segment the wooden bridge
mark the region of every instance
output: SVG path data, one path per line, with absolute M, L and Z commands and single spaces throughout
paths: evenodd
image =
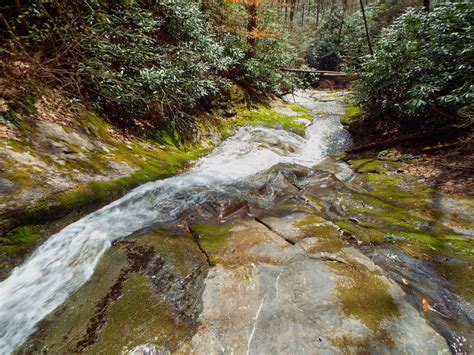
M 319 70 L 305 69 L 280 68 L 281 71 L 306 74 L 305 73 L 317 74 L 321 79 L 335 79 L 345 81 L 349 81 L 356 80 L 358 76 L 348 74 L 344 72 L 334 71 Z

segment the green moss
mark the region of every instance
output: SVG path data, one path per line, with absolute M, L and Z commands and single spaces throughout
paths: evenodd
M 343 310 L 345 314 L 356 318 L 375 333 L 379 330 L 380 325 L 383 320 L 400 315 L 398 307 L 388 290 L 388 286 L 378 275 L 371 271 L 363 264 L 353 262 L 349 265 L 336 263 L 330 264 L 337 274 L 343 277 L 337 282 L 337 295 L 342 305 Z
M 155 253 L 159 255 L 168 263 L 184 278 L 195 270 L 197 264 L 205 264 L 206 262 L 204 256 L 197 246 L 191 235 L 187 234 L 181 235 L 172 235 L 159 232 L 155 232 L 135 238 L 138 245 L 153 246 Z
M 279 128 L 287 130 L 300 135 L 304 137 L 305 131 L 305 125 L 297 120 L 301 118 L 300 116 L 286 116 L 265 107 L 261 106 L 259 108 L 254 110 L 241 112 L 234 121 L 237 126 L 244 126 L 248 125 L 253 126 L 262 126 L 274 128 Z
M 86 112 L 77 119 L 85 129 L 86 129 L 87 133 L 91 133 L 102 142 L 112 144 L 117 143 L 112 137 L 110 133 L 110 127 L 108 123 L 104 119 L 97 115 L 91 112 Z
M 233 134 L 234 134 L 235 130 L 232 126 L 229 121 L 223 120 L 221 120 L 219 124 L 218 133 L 218 135 L 221 140 L 223 140 L 229 137 Z
M 363 227 L 359 224 L 355 224 L 351 222 L 345 220 L 341 220 L 334 223 L 339 227 L 350 234 L 356 236 L 358 240 L 365 241 L 374 242 L 382 242 L 386 233 L 385 231 L 376 229 Z
M 166 129 L 162 129 L 157 131 L 156 131 L 153 136 L 154 140 L 160 144 L 163 144 L 178 147 L 176 148 L 180 148 L 182 147 L 182 143 L 178 137 L 177 136 L 176 132 Z
M 106 326 L 102 333 L 99 342 L 87 349 L 90 353 L 101 354 L 121 353 L 125 348 L 130 349 L 138 345 L 146 343 L 154 343 L 172 350 L 176 349 L 179 343 L 191 336 L 189 328 L 184 324 L 178 322 L 170 306 L 163 301 L 160 296 L 154 293 L 149 282 L 145 276 L 133 276 L 125 282 L 122 296 L 111 306 Z
M 345 153 L 340 153 L 332 155 L 331 157 L 333 160 L 340 161 L 345 161 L 346 156 L 347 158 L 347 153 L 343 152 Z
M 472 305 L 474 302 L 474 257 L 471 253 L 470 257 L 465 257 L 454 262 L 448 263 L 442 263 L 440 262 L 434 263 L 436 269 L 439 274 L 448 280 L 453 291 L 464 298 L 468 302 Z
M 356 208 L 352 207 L 351 212 L 358 211 L 354 216 L 361 220 L 357 224 L 345 219 L 335 222 L 339 227 L 363 241 L 393 244 L 398 248 L 413 257 L 432 260 L 438 271 L 450 281 L 453 290 L 458 294 L 464 297 L 470 302 L 474 302 L 474 251 L 472 245 L 472 241 L 463 236 L 458 235 L 446 226 L 437 222 L 436 212 L 429 209 L 420 209 L 409 203 L 404 207 L 397 207 L 365 195 L 358 195 L 357 200 L 363 203 L 363 207 Z M 439 261 L 447 258 L 453 261 L 440 263 Z M 388 240 L 386 235 L 394 237 Z
M 9 139 L 5 142 L 7 146 L 11 147 L 12 150 L 18 153 L 23 153 L 27 150 L 24 148 L 26 148 L 24 143 L 18 140 L 14 139 Z
M 33 221 L 45 219 L 58 218 L 74 210 L 84 206 L 99 205 L 111 201 L 135 187 L 146 182 L 164 178 L 174 175 L 182 168 L 188 160 L 186 157 L 191 157 L 191 155 L 171 154 L 166 161 L 156 162 L 156 165 L 150 164 L 133 173 L 132 175 L 108 182 L 93 182 L 75 190 L 62 193 L 49 197 L 40 201 L 33 207 L 28 210 L 22 217 L 28 221 Z
M 201 237 L 200 242 L 212 258 L 212 254 L 216 254 L 226 246 L 227 238 L 230 234 L 230 230 L 232 229 L 232 225 L 225 225 L 203 224 L 198 224 L 192 227 Z
M 350 126 L 360 120 L 362 113 L 360 108 L 351 104 L 346 104 L 345 107 L 345 114 L 340 117 L 341 123 L 345 126 Z
M 471 241 L 466 235 L 458 234 L 457 230 L 473 230 L 473 223 L 454 213 L 450 213 L 436 203 L 439 196 L 437 192 L 423 185 L 411 182 L 402 176 L 389 176 L 382 174 L 364 174 L 358 176 L 354 184 L 357 188 L 353 190 L 347 195 L 343 195 L 343 205 L 348 215 L 339 219 L 336 223 L 339 227 L 356 236 L 359 240 L 371 242 L 391 244 L 413 257 L 431 261 L 438 271 L 442 275 L 449 281 L 452 290 L 470 302 L 474 302 L 474 252 Z M 469 198 L 462 198 L 458 199 L 450 197 L 455 205 L 467 210 L 471 205 Z
M 23 255 L 41 239 L 42 235 L 38 232 L 41 226 L 25 226 L 14 229 L 10 231 L 6 234 L 0 237 L 0 255 L 5 254 L 11 256 Z
M 27 169 L 15 168 L 13 165 L 10 170 L 5 176 L 8 179 L 12 181 L 21 187 L 21 189 L 26 189 L 32 187 L 34 183 L 34 181 L 31 176 L 31 173 Z
M 344 355 L 361 354 L 370 354 L 371 344 L 377 343 L 382 344 L 386 347 L 389 347 L 395 351 L 395 341 L 392 336 L 390 332 L 385 329 L 378 329 L 375 333 L 370 336 L 364 337 L 356 336 L 352 337 L 348 335 L 343 335 L 343 336 L 334 338 L 330 340 L 332 344 L 340 349 Z
M 383 174 L 372 174 L 370 173 L 359 176 L 355 185 L 359 184 L 353 194 L 354 197 L 359 192 L 364 195 L 362 198 L 371 198 L 374 204 L 377 200 L 385 204 L 406 208 L 422 210 L 426 212 L 429 201 L 435 196 L 436 191 L 424 185 L 406 181 L 401 175 L 391 176 Z
M 288 107 L 294 112 L 300 113 L 304 113 L 306 114 L 310 113 L 310 110 L 300 105 L 296 104 L 292 103 L 294 104 L 288 104 Z
M 236 85 L 232 85 L 229 90 L 229 96 L 231 103 L 236 104 L 241 104 L 245 103 L 247 99 L 247 95 L 245 91 L 241 87 Z
M 304 234 L 304 238 L 317 238 L 317 244 L 307 250 L 310 253 L 322 252 L 333 253 L 340 251 L 344 246 L 343 242 L 340 238 L 340 234 L 338 229 L 319 216 L 312 215 L 305 218 L 304 220 L 294 223 L 294 226 L 300 229 Z
M 396 171 L 398 169 L 403 165 L 398 162 L 392 161 L 373 159 L 361 159 L 359 160 L 355 160 L 349 161 L 351 167 L 354 171 L 363 173 L 366 172 L 375 172 L 381 174 L 388 172 Z

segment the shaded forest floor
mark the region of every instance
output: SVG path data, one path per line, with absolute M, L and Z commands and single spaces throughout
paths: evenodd
M 406 174 L 411 176 L 418 177 L 419 181 L 431 187 L 436 188 L 445 193 L 452 194 L 474 196 L 474 176 L 473 172 L 474 160 L 474 152 L 472 148 L 467 149 L 468 141 L 465 144 L 454 147 L 431 150 L 426 147 L 406 147 L 402 146 L 394 147 L 388 150 L 376 151 L 371 151 L 356 155 L 363 158 L 380 157 L 383 159 L 400 161 L 404 163 L 403 168 L 400 168 L 400 173 Z
M 348 124 L 348 128 L 354 140 L 353 152 L 349 151 L 348 157 L 376 158 L 404 162 L 403 173 L 420 178 L 420 181 L 445 193 L 474 196 L 474 135 L 471 125 L 465 129 L 457 128 L 447 132 L 442 130 L 436 135 L 436 130 L 423 132 L 423 134 L 413 133 L 408 134 L 397 130 L 385 131 L 380 130 L 375 124 L 362 121 Z

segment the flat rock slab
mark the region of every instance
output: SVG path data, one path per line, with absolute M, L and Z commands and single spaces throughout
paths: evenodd
M 312 353 L 341 353 L 347 351 L 371 351 L 379 353 L 424 353 L 428 354 L 448 352 L 446 341 L 432 329 L 413 307 L 404 300 L 404 292 L 394 283 L 389 281 L 369 259 L 353 248 L 345 248 L 340 253 L 347 261 L 349 268 L 351 263 L 365 265 L 386 286 L 398 307 L 400 315 L 383 319 L 378 330 L 373 331 L 356 318 L 345 314 L 338 298 L 338 282 L 345 279 L 331 267 L 332 262 L 307 253 L 297 244 L 293 245 L 260 223 L 251 221 L 241 223 L 232 229 L 225 246 L 218 251 L 218 264 L 210 270 L 204 282 L 203 309 L 199 319 L 200 326 L 191 341 L 183 345 L 178 352 L 212 354 L 225 353 L 246 354 L 279 353 L 297 354 Z M 278 229 L 282 233 L 289 231 L 296 237 L 295 224 L 307 216 L 298 214 L 280 219 Z M 233 254 L 238 250 L 239 258 Z M 283 226 L 285 219 L 289 225 Z M 367 299 L 369 309 L 371 300 Z

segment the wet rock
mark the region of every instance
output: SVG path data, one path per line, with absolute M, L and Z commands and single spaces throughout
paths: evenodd
M 406 300 L 414 307 L 420 310 L 424 315 L 434 326 L 436 330 L 446 338 L 453 353 L 471 353 L 474 348 L 469 339 L 474 339 L 474 313 L 471 307 L 463 300 L 451 292 L 448 287 L 448 282 L 437 274 L 434 270 L 420 260 L 409 257 L 399 250 L 389 246 L 379 247 L 366 246 L 361 249 L 368 257 L 385 270 L 392 279 L 397 281 L 404 290 Z M 429 304 L 427 311 L 423 310 L 422 304 L 424 299 L 428 300 Z
M 93 278 L 70 298 L 67 302 L 40 324 L 38 331 L 32 335 L 19 353 L 29 353 L 41 350 L 51 353 L 101 353 L 105 352 L 131 354 L 168 354 L 175 350 L 180 343 L 190 338 L 197 324 L 197 319 L 202 306 L 203 281 L 207 272 L 207 265 L 201 253 L 189 235 L 176 235 L 148 229 L 125 241 L 116 243 L 106 254 L 99 264 Z
M 388 285 L 395 301 L 403 311 L 403 317 L 388 318 L 382 326 L 386 333 L 396 336 L 394 341 L 388 340 L 391 335 L 374 337 L 370 330 L 354 318 L 346 318 L 337 296 L 337 284 L 341 277 L 330 268 L 331 263 L 324 259 L 310 257 L 301 247 L 286 242 L 283 238 L 257 222 L 245 222 L 232 229 L 223 246 L 215 251 L 217 266 L 211 269 L 206 279 L 203 297 L 203 310 L 200 316 L 200 325 L 191 342 L 183 345 L 179 352 L 210 353 L 225 352 L 246 353 L 305 353 L 324 352 L 337 353 L 349 347 L 353 351 L 370 349 L 376 352 L 398 351 L 402 352 L 439 351 L 446 348 L 444 340 L 434 332 L 410 305 L 403 298 L 403 291 L 384 278 L 380 279 Z M 351 248 L 345 251 L 350 262 L 361 261 L 370 264 L 370 260 Z M 294 226 L 280 226 L 280 231 L 292 231 Z M 293 216 L 287 222 L 293 224 L 302 216 Z M 376 267 L 371 264 L 371 272 L 377 273 Z M 398 337 L 405 341 L 399 342 Z
M 435 213 L 447 208 L 440 198 L 398 176 L 387 175 L 383 172 L 356 174 L 350 173 L 346 164 L 327 161 L 315 168 L 285 162 L 261 167 L 238 182 L 233 180 L 237 170 L 230 171 L 227 184 L 203 184 L 206 177 L 198 176 L 197 183 L 181 190 L 182 185 L 189 182 L 177 179 L 170 186 L 158 187 L 144 186 L 142 192 L 115 206 L 111 214 L 120 213 L 122 207 L 135 215 L 127 215 L 129 224 L 149 214 L 136 228 L 146 228 L 123 240 L 116 241 L 100 262 L 92 278 L 45 320 L 23 348 L 24 352 L 44 351 L 52 353 L 220 353 L 449 353 L 447 339 L 452 349 L 470 350 L 455 336 L 470 337 L 465 331 L 472 322 L 468 304 L 443 290 L 450 287 L 429 264 L 433 255 L 459 268 L 470 264 L 470 258 L 463 251 L 469 240 L 466 232 L 460 237 L 453 226 L 469 226 L 463 213 L 445 213 L 443 217 Z M 267 129 L 244 130 L 240 131 L 249 142 L 237 145 L 243 153 L 266 152 L 269 160 L 280 154 L 287 157 L 302 150 L 301 138 Z M 321 115 L 315 122 L 334 133 L 324 139 L 341 138 L 333 144 L 338 150 L 349 142 L 333 122 L 342 106 L 333 102 L 322 105 L 307 103 Z M 405 255 L 384 250 L 387 235 L 398 235 L 393 241 L 394 250 L 412 251 L 418 258 L 404 259 Z M 365 247 L 384 251 L 386 260 Z M 238 168 L 248 169 L 255 161 L 247 161 Z M 112 225 L 98 229 L 106 236 Z M 419 304 L 421 294 L 430 300 Z M 456 250 L 458 259 L 451 256 L 451 248 Z M 147 201 L 147 210 L 140 207 L 143 200 Z M 416 282 L 427 277 L 431 283 Z M 316 131 L 319 126 L 313 125 L 307 129 Z M 225 166 L 229 156 L 219 162 Z M 412 269 L 420 272 L 415 278 Z M 267 164 L 262 158 L 257 164 Z M 95 215 L 109 212 L 101 210 Z
M 55 140 L 58 140 L 70 145 L 73 145 L 79 147 L 83 150 L 93 150 L 94 146 L 87 136 L 75 131 L 67 132 L 64 127 L 56 123 L 44 121 L 37 121 L 37 127 L 40 133 L 47 137 L 54 137 Z M 61 144 L 60 145 L 64 146 L 64 144 L 55 142 L 56 145 Z M 51 143 L 54 147 L 55 144 Z M 61 146 L 58 148 L 62 148 Z
M 148 265 L 146 270 L 146 274 L 150 280 L 156 292 L 162 295 L 171 306 L 181 321 L 191 327 L 196 325 L 198 317 L 201 311 L 201 304 L 200 300 L 202 293 L 202 284 L 207 272 L 207 267 L 205 264 L 199 265 L 188 274 L 183 277 L 173 269 L 173 266 L 167 263 L 164 258 L 160 256 L 156 256 Z
M 167 349 L 165 347 L 159 346 L 152 344 L 144 344 L 136 347 L 130 351 L 125 354 L 130 355 L 168 355 L 172 353 Z
M 13 182 L 9 180 L 4 178 L 0 178 L 0 194 L 7 194 L 12 193 L 20 188 L 19 187 L 19 186 Z
M 117 175 L 121 176 L 125 176 L 130 174 L 134 171 L 129 165 L 124 162 L 122 162 L 110 161 L 108 164 L 112 171 L 114 171 Z

